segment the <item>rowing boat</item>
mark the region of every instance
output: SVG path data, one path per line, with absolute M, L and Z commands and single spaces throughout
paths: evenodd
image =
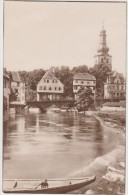
M 83 187 L 90 184 L 96 180 L 96 176 L 93 176 L 89 177 L 78 178 L 64 179 L 47 179 L 48 187 L 41 188 L 40 183 L 41 185 L 42 180 L 23 180 L 4 180 L 3 183 L 3 192 L 8 193 L 28 193 L 45 194 L 60 194 L 69 192 Z M 16 187 L 13 187 L 15 183 L 17 183 Z

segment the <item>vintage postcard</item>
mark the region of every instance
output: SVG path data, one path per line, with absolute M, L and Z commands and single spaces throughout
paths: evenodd
M 55 194 L 79 194 L 110 195 L 126 194 L 126 97 L 126 11 L 127 3 L 122 1 L 113 2 L 107 1 L 92 2 L 84 1 L 67 1 L 5 0 L 3 3 L 3 21 L 4 25 L 3 34 L 3 56 L 4 60 L 3 69 L 3 160 L 2 187 L 2 193 Z

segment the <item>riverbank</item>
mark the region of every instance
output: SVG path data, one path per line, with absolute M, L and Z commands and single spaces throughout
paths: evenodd
M 77 176 L 85 176 L 95 174 L 97 178 L 96 181 L 88 186 L 73 192 L 70 193 L 73 194 L 102 194 L 109 195 L 107 194 L 116 195 L 121 194 L 123 195 L 125 192 L 125 175 L 124 177 L 125 171 L 125 112 L 108 112 L 110 113 L 104 112 L 92 112 L 91 115 L 94 115 L 104 130 L 105 131 L 109 131 L 113 133 L 114 131 L 114 138 L 112 139 L 116 140 L 116 144 L 114 149 L 107 154 L 104 155 L 97 158 L 87 167 L 80 171 L 75 174 Z

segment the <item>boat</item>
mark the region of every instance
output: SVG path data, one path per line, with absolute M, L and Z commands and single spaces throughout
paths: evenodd
M 89 177 L 78 178 L 60 179 L 48 179 L 42 182 L 42 180 L 24 180 L 26 179 L 20 180 L 4 180 L 3 185 L 4 185 L 3 190 L 4 193 L 27 193 L 44 194 L 61 194 L 69 192 L 83 187 L 90 184 L 96 180 L 96 176 L 93 176 Z M 41 184 L 45 182 L 46 181 L 48 185 L 44 186 L 41 189 Z

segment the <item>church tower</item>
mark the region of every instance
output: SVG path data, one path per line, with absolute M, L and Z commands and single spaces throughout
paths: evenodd
M 103 64 L 109 67 L 110 71 L 112 71 L 112 57 L 113 56 L 109 55 L 108 51 L 109 53 L 109 48 L 107 47 L 106 40 L 106 30 L 104 29 L 104 25 L 103 28 L 100 33 L 100 42 L 99 47 L 97 51 L 97 55 L 94 56 L 95 60 L 95 65 L 102 64 Z

